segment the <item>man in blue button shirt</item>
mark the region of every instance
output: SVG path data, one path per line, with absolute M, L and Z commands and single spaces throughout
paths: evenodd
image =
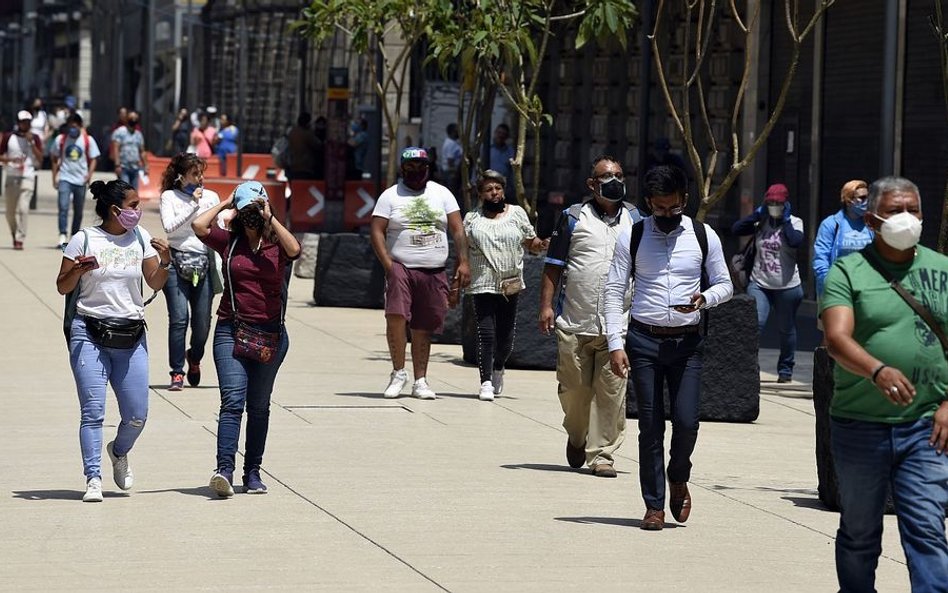
M 676 521 L 685 522 L 691 511 L 691 497 L 687 486 L 691 469 L 690 457 L 695 447 L 698 429 L 703 340 L 700 330 L 701 309 L 716 306 L 731 299 L 733 288 L 719 239 L 714 230 L 682 214 L 687 198 L 687 177 L 679 167 L 659 166 L 647 172 L 644 184 L 647 204 L 653 214 L 619 236 L 604 290 L 606 329 L 612 372 L 624 378 L 630 370 L 638 404 L 640 480 L 646 511 L 641 527 L 647 530 L 661 530 L 664 525 L 665 484 L 664 439 L 665 423 L 663 390 L 667 383 L 671 404 L 673 432 L 669 454 L 668 475 L 671 511 Z M 623 350 L 623 294 L 631 276 L 635 282 L 628 333 Z M 707 283 L 701 282 L 704 271 Z

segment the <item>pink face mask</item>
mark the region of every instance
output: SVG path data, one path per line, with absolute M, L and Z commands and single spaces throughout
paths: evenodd
M 127 230 L 132 230 L 139 224 L 142 214 L 141 210 L 129 209 L 120 209 L 120 211 L 116 218 L 121 226 Z

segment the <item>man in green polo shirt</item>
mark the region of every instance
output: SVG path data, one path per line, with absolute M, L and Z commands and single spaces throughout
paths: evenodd
M 918 187 L 904 178 L 886 177 L 871 184 L 865 223 L 876 233 L 872 245 L 836 261 L 827 275 L 822 302 L 822 315 L 829 353 L 835 358 L 835 391 L 830 410 L 832 448 L 839 485 L 842 512 L 836 543 L 837 573 L 841 592 L 872 592 L 881 544 L 886 493 L 890 483 L 913 593 L 948 591 L 948 543 L 945 531 L 945 515 L 948 499 L 948 361 L 938 336 L 872 265 L 872 257 L 931 313 L 943 332 L 948 332 L 948 258 L 918 244 L 922 217 Z

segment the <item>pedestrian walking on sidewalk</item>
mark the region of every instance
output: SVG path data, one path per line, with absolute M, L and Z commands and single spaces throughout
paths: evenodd
M 181 152 L 171 160 L 162 177 L 162 192 L 160 198 L 161 221 L 171 249 L 173 268 L 163 290 L 169 314 L 168 349 L 171 380 L 169 391 L 183 390 L 185 376 L 184 365 L 187 361 L 187 382 L 195 388 L 200 384 L 201 374 L 200 366 L 209 334 L 216 268 L 213 255 L 193 231 L 190 225 L 199 214 L 219 204 L 220 199 L 217 193 L 203 187 L 206 162 L 195 154 Z M 190 320 L 191 338 L 186 340 Z
M 917 186 L 905 178 L 885 177 L 870 185 L 865 223 L 875 232 L 873 242 L 859 253 L 836 260 L 826 277 L 821 305 L 828 350 L 835 360 L 835 389 L 830 408 L 832 454 L 839 486 L 841 512 L 835 547 L 836 569 L 841 592 L 875 591 L 875 572 L 882 549 L 883 513 L 890 488 L 913 593 L 948 591 L 948 544 L 945 528 L 945 512 L 948 507 L 948 306 L 948 258 L 918 244 L 922 228 L 921 200 Z
M 145 153 L 144 137 L 138 125 L 139 121 L 138 113 L 134 111 L 128 111 L 124 126 L 117 127 L 113 132 L 111 137 L 112 149 L 112 159 L 116 167 L 115 172 L 118 178 L 124 181 L 137 190 L 140 175 L 147 175 L 149 171 Z
M 31 131 L 32 113 L 24 110 L 17 114 L 17 126 L 14 131 L 5 133 L 0 141 L 0 162 L 4 162 L 4 194 L 6 210 L 6 219 L 12 235 L 14 250 L 23 250 L 28 228 L 29 205 L 34 192 L 36 171 L 42 164 L 42 146 L 41 139 Z
M 218 309 L 213 349 L 221 396 L 217 442 L 216 468 L 210 480 L 210 487 L 220 498 L 234 495 L 233 476 L 242 416 L 246 407 L 247 422 L 242 482 L 246 493 L 264 494 L 268 489 L 259 476 L 268 432 L 270 400 L 275 379 L 288 350 L 289 342 L 284 322 L 290 266 L 300 253 L 300 244 L 272 213 L 266 189 L 257 181 L 244 182 L 225 200 L 198 215 L 191 225 L 196 236 L 223 258 L 224 294 Z M 230 231 L 220 228 L 216 221 L 218 214 L 233 207 L 238 214 L 230 223 Z
M 471 296 L 477 327 L 477 352 L 480 377 L 479 400 L 490 401 L 503 392 L 505 364 L 513 349 L 519 293 L 525 288 L 523 273 L 524 248 L 536 254 L 545 249 L 550 242 L 539 239 L 524 209 L 519 206 L 504 203 L 506 180 L 497 171 L 487 170 L 481 174 L 477 187 L 480 199 L 480 207 L 464 216 L 464 228 L 468 243 L 471 281 L 464 293 Z M 458 303 L 461 287 L 455 282 L 448 299 L 452 306 Z
M 709 226 L 682 214 L 687 202 L 687 177 L 683 169 L 662 164 L 647 171 L 644 181 L 646 201 L 652 214 L 619 236 L 604 292 L 611 369 L 615 376 L 624 378 L 631 372 L 638 408 L 640 485 L 646 508 L 641 529 L 658 531 L 664 528 L 666 471 L 664 460 L 665 424 L 664 392 L 667 385 L 671 408 L 672 435 L 667 472 L 670 493 L 669 506 L 675 520 L 683 523 L 688 519 L 692 504 L 688 484 L 692 468 L 691 457 L 698 437 L 703 341 L 701 310 L 719 305 L 732 298 L 733 288 L 719 238 Z M 630 278 L 635 286 L 628 331 L 623 344 L 623 333 L 628 317 L 622 307 Z
M 445 268 L 449 252 L 447 233 L 451 233 L 457 253 L 457 267 L 452 281 L 462 289 L 470 283 L 466 239 L 457 201 L 446 187 L 429 180 L 430 166 L 427 150 L 410 146 L 401 152 L 401 180 L 381 194 L 374 209 L 371 225 L 371 244 L 386 273 L 385 302 L 386 333 L 393 370 L 384 393 L 385 398 L 398 398 L 409 379 L 404 367 L 407 342 L 406 323 L 411 332 L 413 374 L 412 396 L 422 399 L 437 399 L 428 382 L 427 374 L 432 334 L 441 332 L 447 310 L 449 286 Z
M 622 167 L 613 156 L 601 156 L 595 160 L 586 184 L 594 197 L 563 211 L 550 240 L 541 284 L 538 326 L 543 335 L 555 332 L 558 345 L 557 374 L 559 399 L 564 413 L 563 425 L 567 432 L 566 453 L 568 464 L 577 469 L 588 465 L 593 475 L 599 477 L 616 477 L 614 454 L 624 440 L 626 381 L 610 372 L 602 294 L 617 238 L 642 217 L 637 209 L 625 201 L 626 189 Z M 553 302 L 558 284 L 560 293 L 555 312 Z
M 168 245 L 164 239 L 154 239 L 145 229 L 138 226 L 142 213 L 137 192 L 122 180 L 96 181 L 91 186 L 96 213 L 102 220 L 102 225 L 86 227 L 72 237 L 64 250 L 56 287 L 61 295 L 76 291 L 75 310 L 68 337 L 69 358 L 76 385 L 81 411 L 79 437 L 86 483 L 85 502 L 101 502 L 103 497 L 100 467 L 107 384 L 111 384 L 117 400 L 121 418 L 115 439 L 106 446 L 112 462 L 114 483 L 122 490 L 129 490 L 133 483 L 133 473 L 129 465 L 128 454 L 143 431 L 148 411 L 148 350 L 145 332 L 142 281 L 157 292 L 165 284 L 171 263 Z
M 213 155 L 213 148 L 217 140 L 217 129 L 210 125 L 209 117 L 207 113 L 200 113 L 198 120 L 198 126 L 192 130 L 190 140 L 195 152 L 199 157 L 207 159 Z
M 52 182 L 58 193 L 58 209 L 59 243 L 60 249 L 65 248 L 69 238 L 77 233 L 81 227 L 86 191 L 97 165 L 97 159 L 100 155 L 99 148 L 94 138 L 89 135 L 83 127 L 83 120 L 80 114 L 74 113 L 68 116 L 65 132 L 56 137 L 51 151 L 52 165 Z M 70 203 L 72 204 L 73 215 L 72 224 L 67 235 L 67 227 Z
M 778 360 L 778 383 L 788 383 L 792 381 L 797 338 L 796 321 L 797 312 L 803 299 L 803 291 L 797 262 L 798 250 L 804 239 L 804 227 L 802 219 L 792 215 L 788 187 L 779 183 L 770 186 L 766 192 L 763 203 L 748 216 L 734 223 L 732 233 L 739 236 L 752 235 L 751 240 L 755 242 L 753 264 L 746 292 L 756 300 L 759 330 L 762 334 L 772 309 L 775 313 L 780 337 L 780 354 Z

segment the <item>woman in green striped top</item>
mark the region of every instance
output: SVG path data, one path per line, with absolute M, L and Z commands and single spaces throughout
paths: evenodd
M 480 378 L 479 400 L 491 401 L 503 391 L 504 366 L 512 350 L 515 331 L 518 293 L 524 288 L 523 269 L 524 249 L 537 253 L 547 248 L 548 241 L 539 239 L 525 211 L 520 206 L 504 203 L 506 179 L 494 170 L 487 170 L 482 173 L 477 185 L 480 207 L 468 213 L 464 220 L 464 227 L 468 239 L 471 282 L 464 292 L 471 296 L 477 325 L 477 349 Z M 458 287 L 452 287 L 452 296 L 456 302 L 459 295 Z

